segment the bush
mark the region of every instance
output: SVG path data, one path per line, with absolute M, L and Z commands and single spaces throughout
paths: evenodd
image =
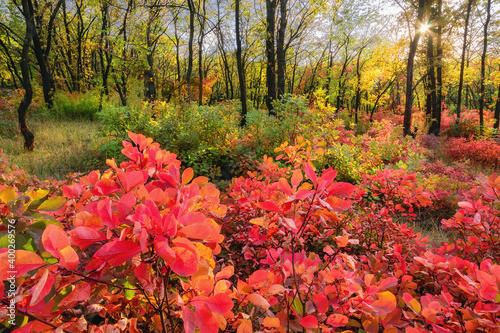
M 62 92 L 55 95 L 53 108 L 50 110 L 44 110 L 43 113 L 50 117 L 53 117 L 57 119 L 82 119 L 95 120 L 98 112 L 99 112 L 99 96 L 97 92 L 90 92 L 81 94 L 71 93 L 62 93 Z

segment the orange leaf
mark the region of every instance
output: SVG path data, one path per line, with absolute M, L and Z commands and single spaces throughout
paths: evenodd
M 335 238 L 336 244 L 337 242 L 338 247 L 342 248 L 347 246 L 349 242 L 348 235 L 343 235 L 345 236 L 339 236 Z
M 260 295 L 254 293 L 247 296 L 248 299 L 253 305 L 257 306 L 266 310 L 269 309 L 270 305 L 266 299 Z
M 186 168 L 183 173 L 182 176 L 182 184 L 185 185 L 187 184 L 193 179 L 194 173 L 192 168 Z
M 217 281 L 224 279 L 230 278 L 234 273 L 234 266 L 225 266 L 221 271 L 216 274 L 215 279 Z
M 383 291 L 385 292 L 380 292 L 376 294 L 376 295 L 378 299 L 373 303 L 371 305 L 375 308 L 384 313 L 388 313 L 392 311 L 396 308 L 397 303 L 396 301 L 396 297 L 389 291 Z
M 344 315 L 340 314 L 336 313 L 338 314 L 333 314 L 328 317 L 326 323 L 331 326 L 336 327 L 342 327 L 346 326 L 349 320 L 347 319 L 349 318 Z
M 247 319 L 243 320 L 239 326 L 238 325 L 237 333 L 252 333 L 253 331 L 252 323 L 251 320 Z
M 70 246 L 69 246 L 57 251 L 59 260 L 59 264 L 65 268 L 69 270 L 75 270 L 79 263 L 79 258 L 77 254 L 74 249 Z
M 279 328 L 281 326 L 279 318 L 273 317 L 265 317 L 263 323 L 265 327 Z
M 302 171 L 299 169 L 295 169 L 297 170 L 294 170 L 291 180 L 291 183 L 293 188 L 297 188 L 299 186 L 303 179 Z

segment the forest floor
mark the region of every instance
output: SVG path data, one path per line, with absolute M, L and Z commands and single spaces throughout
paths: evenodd
M 47 120 L 37 119 L 31 121 L 29 125 L 35 136 L 35 145 L 33 153 L 26 151 L 23 146 L 24 140 L 23 136 L 19 133 L 12 137 L 1 137 L 0 147 L 9 158 L 10 162 L 28 171 L 28 173 L 35 174 L 40 180 L 50 177 L 61 180 L 69 173 L 80 172 L 84 173 L 94 170 L 102 163 L 98 160 L 98 156 L 95 148 L 97 140 L 97 123 L 86 120 Z

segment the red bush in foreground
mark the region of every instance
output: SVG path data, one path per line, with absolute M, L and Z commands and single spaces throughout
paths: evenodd
M 492 176 L 471 194 L 471 199 L 459 204 L 461 208 L 454 217 L 444 223 L 446 227 L 461 229 L 462 240 L 433 250 L 410 229 L 392 221 L 393 214 L 430 204 L 424 188 L 414 195 L 414 175 L 392 172 L 390 181 L 382 185 L 383 174 L 366 178 L 370 185 L 373 201 L 367 200 L 366 193 L 350 184 L 335 182 L 336 171 L 329 169 L 318 175 L 307 158 L 297 165 L 292 160 L 284 167 L 267 158 L 259 168 L 259 172 L 234 180 L 220 205 L 218 190 L 203 177 L 194 178 L 190 168 L 180 172 L 180 163 L 173 154 L 161 150 L 155 143 L 141 135 L 129 134 L 133 143 L 125 142 L 123 152 L 131 161 L 118 166 L 109 161 L 111 168 L 102 174 L 95 172 L 66 184 L 39 183 L 4 164 L 0 170 L 0 177 L 9 180 L 0 186 L 1 235 L 9 241 L 9 223 L 15 227 L 18 292 L 15 297 L 18 319 L 16 332 L 42 332 L 60 330 L 68 332 L 196 332 L 252 332 L 306 332 L 363 331 L 370 332 L 498 332 L 500 320 L 500 267 L 498 263 L 498 214 L 500 177 Z M 2 269 L 2 301 L 0 319 L 8 324 L 9 286 L 7 269 Z M 9 250 L 0 250 L 0 262 L 9 264 Z

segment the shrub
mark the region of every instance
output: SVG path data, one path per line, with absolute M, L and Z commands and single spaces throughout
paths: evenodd
M 468 140 L 464 138 L 451 138 L 442 145 L 443 155 L 454 160 L 462 161 L 468 159 L 476 163 L 486 166 L 496 168 L 500 168 L 500 146 L 495 141 L 486 139 L 478 140 L 473 140 L 475 139 Z
M 19 326 L 14 333 L 64 330 L 69 332 L 96 331 L 211 332 L 226 331 L 364 331 L 370 333 L 384 331 L 428 332 L 473 331 L 494 332 L 500 319 L 498 244 L 499 176 L 481 179 L 481 186 L 470 192 L 471 198 L 459 204 L 461 208 L 448 223 L 450 227 L 463 230 L 465 240 L 430 250 L 425 238 L 392 220 L 393 212 L 418 206 L 427 207 L 431 203 L 424 190 L 416 187 L 416 175 L 405 170 L 387 170 L 367 179 L 371 195 L 383 200 L 367 200 L 356 186 L 335 181 L 336 173 L 332 168 L 316 174 L 306 145 L 280 147 L 285 163 L 280 164 L 266 157 L 255 172 L 234 180 L 220 203 L 218 190 L 203 177 L 193 178 L 193 169 L 180 170 L 181 162 L 145 136 L 129 133 L 132 143 L 125 142 L 123 152 L 130 161 L 118 165 L 110 160 L 110 169 L 102 173 L 96 171 L 66 182 L 41 182 L 0 160 L 0 178 L 7 180 L 0 185 L 0 210 L 3 215 L 0 241 L 5 245 L 16 236 L 15 263 L 18 292 L 15 298 Z M 10 292 L 7 269 L 0 272 L 0 292 Z M 8 325 L 7 301 L 0 305 L 0 319 Z M 9 263 L 9 249 L 0 248 L 0 261 Z M 11 238 L 12 225 L 16 232 Z
M 54 104 L 52 109 L 43 111 L 43 113 L 50 117 L 53 117 L 57 119 L 82 119 L 95 120 L 98 112 L 99 112 L 99 95 L 95 92 L 89 92 L 80 94 L 74 93 L 61 93 L 56 94 L 54 98 Z

